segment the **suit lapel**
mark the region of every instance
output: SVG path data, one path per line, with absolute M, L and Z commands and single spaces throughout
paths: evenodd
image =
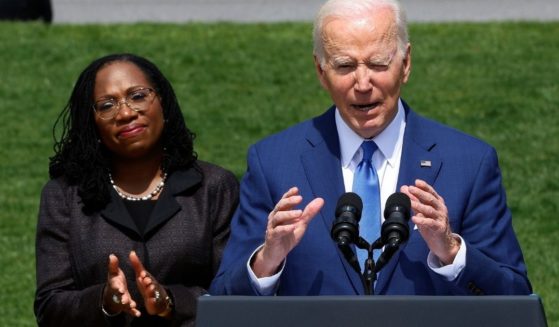
M 413 185 L 416 179 L 421 179 L 432 185 L 434 184 L 442 165 L 442 159 L 435 150 L 436 142 L 432 137 L 427 136 L 427 133 L 423 133 L 423 127 L 422 118 L 418 116 L 404 103 L 406 114 L 406 127 L 404 135 L 402 154 L 397 186 L 397 192 L 402 185 Z M 401 246 L 399 251 L 395 253 L 388 263 L 380 273 L 378 282 L 376 286 L 375 293 L 381 293 L 385 290 L 397 264 L 400 253 L 404 250 L 408 243 L 406 242 Z M 409 225 L 411 234 L 418 231 L 413 229 L 415 226 L 410 219 Z
M 422 118 L 417 115 L 413 112 L 405 104 L 406 112 L 406 128 L 404 136 L 401 164 L 398 179 L 398 188 L 403 185 L 413 185 L 416 179 L 421 179 L 432 185 L 437 177 L 442 165 L 442 159 L 439 154 L 435 151 L 436 141 L 433 137 L 424 132 Z
M 313 120 L 313 127 L 307 134 L 307 140 L 311 145 L 310 150 L 301 155 L 301 159 L 306 176 L 313 191 L 314 196 L 323 197 L 325 200 L 336 199 L 344 192 L 343 179 L 341 172 L 340 153 L 339 144 L 334 116 L 334 109 L 330 109 L 324 115 L 320 116 Z M 332 223 L 334 210 L 328 211 L 323 209 L 322 212 L 332 212 L 332 217 L 327 218 L 327 222 Z M 331 201 L 326 201 L 324 209 L 327 206 L 334 208 L 335 204 Z
M 324 206 L 319 213 L 327 233 L 330 234 L 331 229 L 334 218 L 337 200 L 345 191 L 341 169 L 339 143 L 337 130 L 335 122 L 335 109 L 333 106 L 324 114 L 312 120 L 312 127 L 307 134 L 307 140 L 311 146 L 310 150 L 301 155 L 301 160 L 305 173 L 314 196 L 323 198 L 325 202 Z M 345 269 L 346 273 L 352 284 L 356 293 L 363 293 L 363 286 L 360 277 L 352 268 L 344 257 L 341 251 L 337 251 L 339 258 Z
M 195 186 L 201 183 L 202 179 L 202 175 L 200 171 L 195 168 L 191 168 L 183 171 L 176 171 L 169 175 L 167 182 L 151 214 L 143 235 L 141 234 L 123 202 L 123 201 L 111 187 L 111 200 L 101 212 L 101 216 L 113 224 L 126 229 L 134 233 L 141 238 L 146 238 L 156 228 L 167 221 L 180 210 L 180 206 L 176 200 L 175 195 Z
M 184 171 L 177 171 L 171 174 L 163 191 L 154 209 L 146 226 L 144 235 L 148 236 L 152 231 L 175 215 L 180 210 L 180 206 L 176 200 L 175 195 L 185 191 L 198 185 L 202 182 L 203 176 L 199 170 L 195 168 L 191 168 Z
M 101 216 L 114 225 L 128 230 L 136 234 L 136 236 L 141 237 L 141 234 L 138 229 L 135 222 L 133 220 L 123 202 L 123 201 L 112 187 L 111 188 L 110 195 L 111 199 L 105 208 L 100 212 Z

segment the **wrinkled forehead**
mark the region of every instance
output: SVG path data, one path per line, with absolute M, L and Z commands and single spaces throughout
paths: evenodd
M 322 39 L 326 57 L 337 56 L 344 56 L 369 57 L 373 56 L 384 57 L 392 57 L 398 49 L 398 30 L 394 20 L 386 16 L 374 15 L 371 17 L 329 17 L 324 21 Z M 388 12 L 393 16 L 392 12 Z

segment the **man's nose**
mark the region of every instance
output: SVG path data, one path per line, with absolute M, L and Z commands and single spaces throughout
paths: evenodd
M 366 92 L 371 90 L 372 88 L 372 71 L 365 65 L 360 63 L 354 72 L 355 80 L 355 89 L 360 92 Z

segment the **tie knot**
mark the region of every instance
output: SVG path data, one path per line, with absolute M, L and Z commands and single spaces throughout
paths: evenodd
M 374 141 L 364 141 L 361 146 L 361 147 L 363 150 L 363 158 L 362 160 L 370 161 L 374 152 L 376 151 L 378 147 Z

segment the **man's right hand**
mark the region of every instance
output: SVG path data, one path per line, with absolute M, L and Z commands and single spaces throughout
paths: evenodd
M 274 275 L 277 271 L 289 252 L 298 244 L 305 232 L 310 221 L 320 211 L 325 201 L 321 198 L 313 199 L 303 210 L 293 209 L 301 203 L 303 199 L 300 195 L 297 187 L 291 187 L 282 197 L 273 210 L 269 213 L 264 245 L 256 254 L 251 264 L 251 268 L 258 278 L 266 277 Z

